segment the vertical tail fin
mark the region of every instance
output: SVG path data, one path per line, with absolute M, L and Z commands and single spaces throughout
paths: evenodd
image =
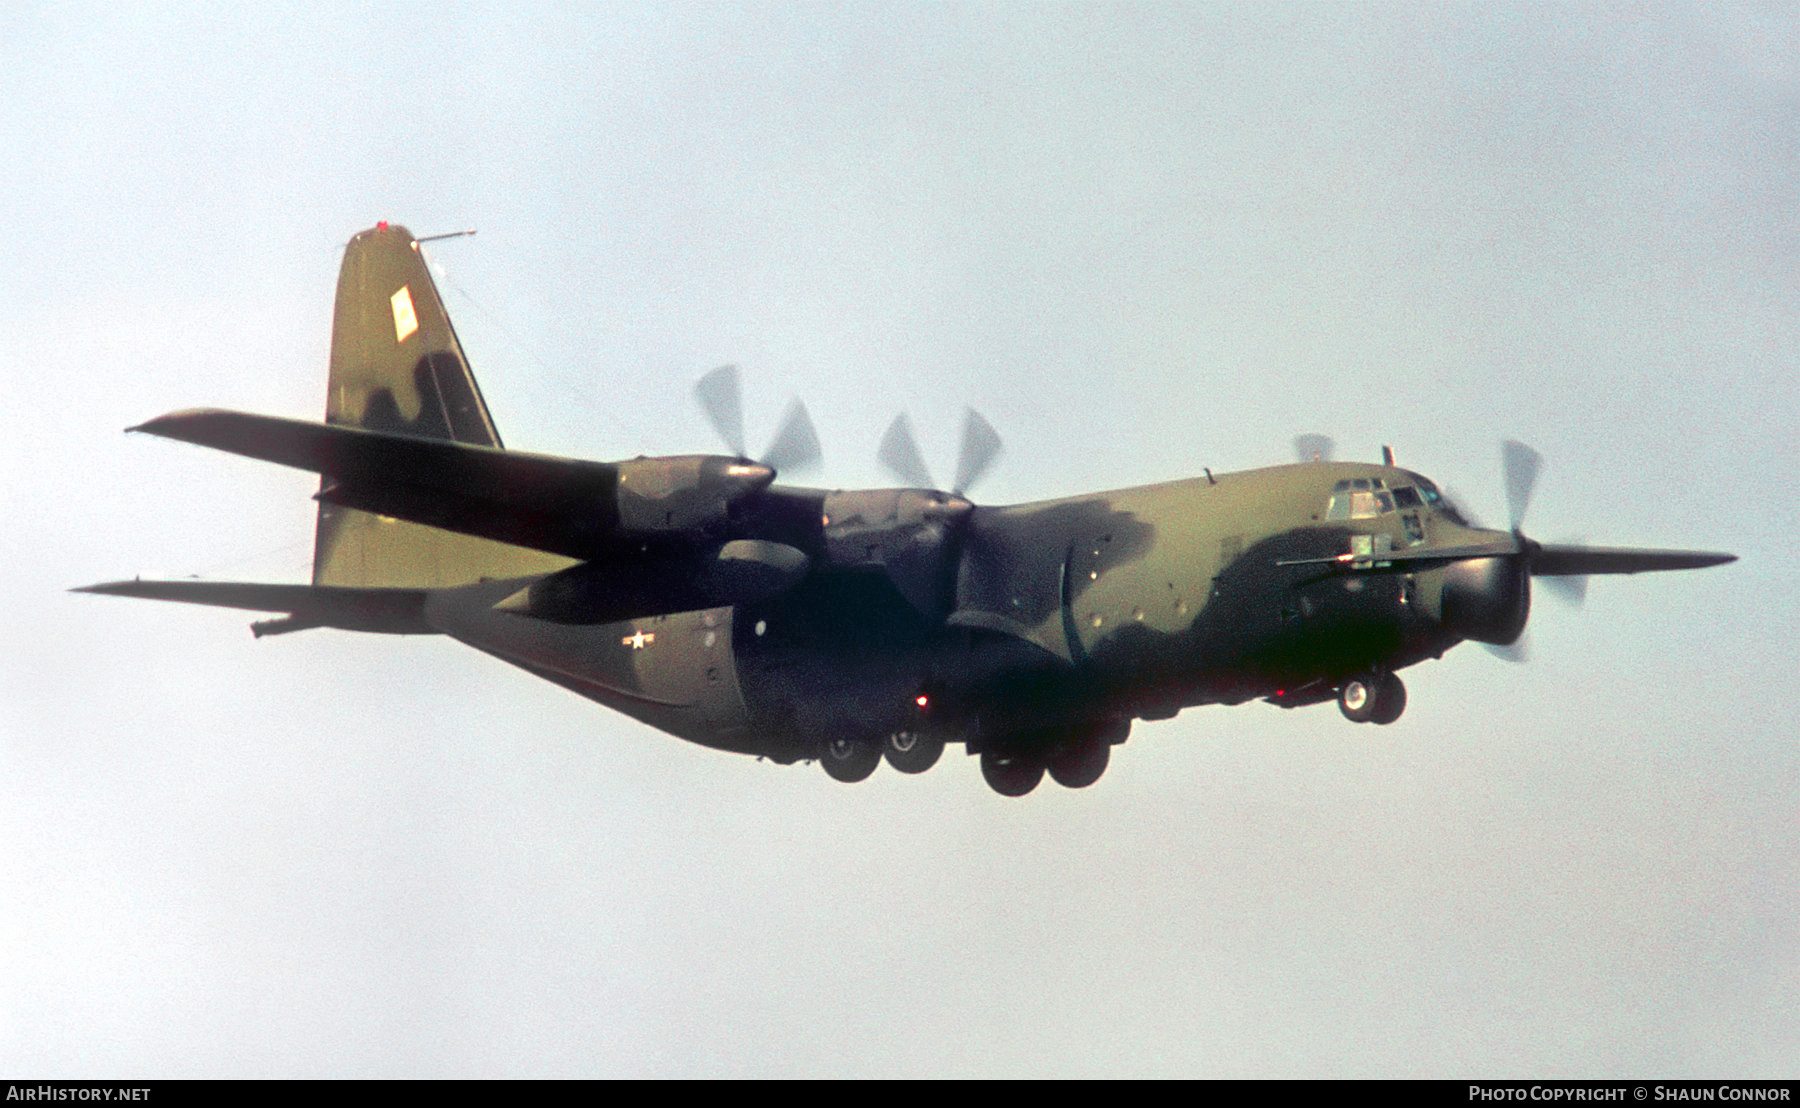
M 502 444 L 416 240 L 405 228 L 383 224 L 356 235 L 347 246 L 337 286 L 326 417 L 328 423 L 499 448 Z M 552 571 L 570 563 L 565 558 L 322 503 L 318 513 L 313 578 L 316 585 L 434 588 L 467 584 L 485 577 L 513 577 Z

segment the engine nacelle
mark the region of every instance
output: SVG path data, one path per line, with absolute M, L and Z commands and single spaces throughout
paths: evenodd
M 715 531 L 730 521 L 731 505 L 770 486 L 776 474 L 771 467 L 724 456 L 694 455 L 660 458 L 643 458 L 617 463 L 616 506 L 619 526 L 624 532 L 643 534 L 673 534 Z
M 1529 576 L 1525 558 L 1517 556 L 1497 556 L 1462 560 L 1432 571 L 1430 575 L 1441 579 L 1436 616 L 1443 629 L 1463 639 L 1499 645 L 1509 645 L 1518 639 L 1527 622 L 1530 604 Z
M 824 500 L 823 519 L 826 553 L 833 566 L 861 567 L 882 571 L 909 604 L 928 617 L 941 618 L 950 611 L 956 562 L 952 536 L 974 507 L 963 497 L 923 489 L 880 489 L 832 493 Z

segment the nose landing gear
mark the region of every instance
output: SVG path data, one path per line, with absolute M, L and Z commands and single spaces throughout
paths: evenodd
M 1370 722 L 1382 725 L 1393 723 L 1403 713 L 1406 702 L 1405 687 L 1396 674 L 1380 672 L 1363 676 L 1352 677 L 1341 686 L 1338 692 L 1339 708 L 1345 717 L 1353 722 Z

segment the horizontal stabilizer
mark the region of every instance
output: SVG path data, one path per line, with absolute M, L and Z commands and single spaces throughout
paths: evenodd
M 437 633 L 424 619 L 425 590 L 397 588 L 365 588 L 231 582 L 131 580 L 99 584 L 70 590 L 77 592 L 165 600 L 259 611 L 289 613 L 288 619 L 252 625 L 258 635 L 321 627 L 396 634 Z

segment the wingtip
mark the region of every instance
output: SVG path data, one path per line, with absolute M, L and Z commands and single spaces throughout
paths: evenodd
M 66 592 L 102 595 L 117 593 L 122 586 L 128 586 L 132 582 L 114 581 L 69 588 Z
M 221 409 L 204 407 L 178 410 L 162 414 L 136 425 L 125 428 L 125 433 L 145 433 L 167 437 L 177 437 L 169 434 L 169 430 L 187 424 L 203 422 L 222 416 L 229 416 L 237 414 Z
M 1720 552 L 1698 551 L 1689 555 L 1693 564 L 1685 568 L 1709 568 L 1732 563 L 1739 560 L 1738 556 L 1730 553 Z

